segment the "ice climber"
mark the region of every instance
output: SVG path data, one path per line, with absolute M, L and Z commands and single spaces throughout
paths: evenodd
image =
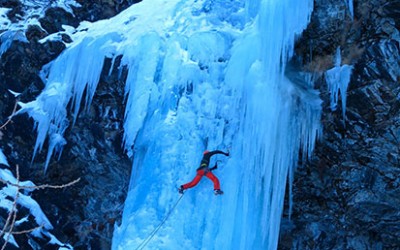
M 211 168 L 209 168 L 210 159 L 213 155 L 218 154 L 223 154 L 226 156 L 230 156 L 229 151 L 226 153 L 222 151 L 218 150 L 212 151 L 205 150 L 203 153 L 203 157 L 201 161 L 200 166 L 200 167 L 196 169 L 197 173 L 196 175 L 192 181 L 180 186 L 179 191 L 182 195 L 184 190 L 187 189 L 191 188 L 197 185 L 203 176 L 205 176 L 211 180 L 214 184 L 214 191 L 215 195 L 219 195 L 224 193 L 220 189 L 220 183 L 218 179 L 211 171 L 216 169 L 218 167 L 217 163 Z

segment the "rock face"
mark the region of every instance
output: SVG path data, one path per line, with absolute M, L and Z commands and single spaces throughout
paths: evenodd
M 334 0 L 317 0 L 311 22 L 303 37 L 299 41 L 296 48 L 297 56 L 302 58 L 305 71 L 313 72 L 320 77 L 317 82 L 324 104 L 323 124 L 324 132 L 311 159 L 303 163 L 296 171 L 293 192 L 293 213 L 290 221 L 286 209 L 281 230 L 279 249 L 400 249 L 400 143 L 400 83 L 400 58 L 399 54 L 400 1 L 354 1 L 354 19 L 352 19 L 345 2 Z M 347 93 L 347 102 L 346 119 L 344 124 L 341 109 L 332 112 L 329 108 L 329 95 L 322 73 L 333 66 L 333 57 L 338 46 L 341 50 L 342 62 L 354 67 Z
M 33 121 L 25 115 L 16 116 L 0 132 L 0 148 L 7 157 L 11 170 L 15 173 L 15 165 L 20 166 L 20 180 L 30 180 L 38 185 L 43 184 L 60 185 L 81 178 L 79 182 L 71 187 L 60 189 L 45 189 L 33 192 L 33 197 L 39 204 L 54 227 L 53 233 L 61 242 L 73 245 L 75 249 L 110 249 L 114 226 L 120 219 L 128 187 L 132 162 L 122 150 L 124 83 L 124 72 L 120 78 L 115 70 L 108 76 L 111 63 L 107 60 L 104 67 L 105 73 L 101 78 L 89 112 L 81 113 L 75 124 L 65 134 L 67 144 L 59 160 L 54 157 L 46 173 L 44 173 L 45 152 L 39 153 L 32 164 L 32 154 L 36 139 Z M 60 8 L 48 8 L 44 17 L 39 20 L 41 27 L 34 25 L 29 26 L 25 34 L 28 42 L 14 41 L 9 49 L 2 55 L 0 65 L 0 120 L 3 125 L 12 113 L 16 101 L 28 102 L 34 100 L 44 86 L 38 74 L 42 66 L 54 59 L 66 48 L 63 42 L 51 42 L 39 43 L 38 41 L 48 35 L 60 31 L 63 23 L 75 27 L 83 20 L 94 21 L 115 15 L 137 1 L 79 1 L 83 6 L 74 10 L 75 16 Z M 55 249 L 55 245 L 47 245 L 47 241 L 42 241 L 25 234 L 14 237 L 22 249 Z M 12 1 L 0 1 L 0 7 L 12 8 L 7 17 L 12 21 L 17 21 L 22 12 L 23 6 L 18 0 Z M 17 100 L 8 90 L 22 93 Z M 71 39 L 63 36 L 63 41 L 68 43 Z M 37 226 L 33 223 L 26 228 L 33 228 Z M 43 1 L 34 1 L 38 4 L 43 4 Z

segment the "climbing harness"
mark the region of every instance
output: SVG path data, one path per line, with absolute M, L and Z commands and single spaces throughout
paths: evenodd
M 164 218 L 161 222 L 150 234 L 147 238 L 143 240 L 143 242 L 135 249 L 138 250 L 144 249 L 144 247 L 148 244 L 158 231 L 163 225 L 167 220 L 180 201 L 182 198 L 184 194 L 185 193 L 183 193 L 176 202 L 171 209 Z

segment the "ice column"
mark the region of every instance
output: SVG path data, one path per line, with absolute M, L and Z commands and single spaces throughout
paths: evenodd
M 151 32 L 139 37 L 124 55 L 124 61 L 129 68 L 125 142 L 134 158 L 130 189 L 125 205 L 122 223 L 114 232 L 113 249 L 135 249 L 151 238 L 146 247 L 150 249 L 276 249 L 288 174 L 296 166 L 300 149 L 305 155 L 313 150 L 314 142 L 320 131 L 321 102 L 316 91 L 312 91 L 312 81 L 306 81 L 301 87 L 284 77 L 284 70 L 287 60 L 292 57 L 295 38 L 307 25 L 313 5 L 312 1 L 247 1 L 245 7 L 234 1 L 235 8 L 229 9 L 226 1 L 205 1 L 205 7 L 199 10 L 179 1 L 170 19 L 180 21 L 173 25 L 165 39 Z M 212 192 L 212 184 L 205 180 L 188 192 L 159 231 L 151 237 L 166 215 L 170 213 L 178 197 L 176 187 L 192 179 L 204 149 L 226 149 L 230 147 L 232 156 L 228 159 L 221 156 L 216 158 L 223 162 L 215 174 L 219 176 L 225 193 L 223 197 L 215 197 Z M 227 15 L 216 10 L 242 9 L 241 16 L 221 22 Z
M 331 97 L 330 100 L 330 106 L 332 111 L 336 110 L 338 101 L 339 91 L 340 93 L 342 108 L 343 122 L 345 122 L 346 104 L 348 83 L 349 85 L 352 69 L 351 65 L 341 65 L 341 57 L 340 46 L 336 52 L 334 67 L 326 72 L 325 77 Z

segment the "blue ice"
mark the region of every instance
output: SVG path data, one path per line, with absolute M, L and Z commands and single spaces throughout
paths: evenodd
M 276 249 L 287 179 L 297 163 L 299 150 L 309 155 L 320 132 L 320 101 L 310 82 L 300 88 L 284 76 L 286 62 L 292 57 L 295 39 L 307 26 L 313 6 L 313 0 L 252 0 L 246 1 L 146 0 L 127 9 L 114 18 L 93 23 L 84 22 L 70 36 L 74 41 L 61 56 L 44 68 L 42 74 L 47 85 L 36 101 L 22 105 L 22 112 L 26 112 L 36 120 L 38 136 L 35 150 L 41 150 L 46 139 L 56 134 L 54 148 L 62 148 L 64 129 L 75 122 L 67 120 L 67 113 L 72 112 L 75 120 L 79 112 L 79 103 L 85 97 L 85 107 L 89 107 L 97 85 L 104 57 L 122 56 L 120 67 L 126 67 L 128 71 L 125 89 L 124 147 L 133 160 L 132 175 L 121 224 L 116 226 L 113 239 L 113 249 L 136 249 L 141 246 L 151 249 Z M 203 180 L 194 188 L 187 191 L 175 209 L 170 211 L 179 198 L 176 187 L 192 179 L 204 149 L 230 149 L 231 157 L 216 156 L 214 160 L 222 161 L 215 173 L 220 179 L 224 196 L 214 196 L 211 182 Z M 167 214 L 171 214 L 157 233 L 153 234 Z M 71 111 L 66 108 L 69 102 L 73 103 Z M 52 155 L 52 148 L 47 154 Z
M 345 64 L 341 65 L 341 52 L 339 46 L 336 51 L 335 58 L 334 67 L 325 72 L 325 77 L 328 87 L 330 94 L 330 107 L 332 111 L 336 110 L 339 97 L 339 92 L 341 98 L 342 110 L 343 122 L 345 122 L 346 116 L 345 117 L 346 111 L 347 93 L 347 89 L 350 82 L 351 75 L 353 66 Z

